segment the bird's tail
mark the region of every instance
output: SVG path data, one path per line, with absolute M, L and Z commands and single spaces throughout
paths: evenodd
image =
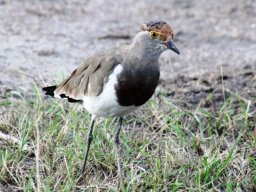
M 42 90 L 46 92 L 45 95 L 48 95 L 54 97 L 54 91 L 55 91 L 57 87 L 55 84 L 54 86 L 50 86 L 42 88 Z
M 65 94 L 56 95 L 54 92 L 56 90 L 57 86 L 55 84 L 54 86 L 50 86 L 42 88 L 42 90 L 46 92 L 45 95 L 48 95 L 52 97 L 64 99 L 67 99 L 68 102 L 73 103 L 78 103 L 76 102 L 81 103 L 82 101 L 83 100 L 78 100 L 71 98 L 70 97 L 65 95 Z

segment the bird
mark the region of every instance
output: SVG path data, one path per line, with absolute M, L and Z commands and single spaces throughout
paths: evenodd
M 67 78 L 58 85 L 43 87 L 44 94 L 57 98 L 65 99 L 69 102 L 82 104 L 86 111 L 91 114 L 91 121 L 87 138 L 82 169 L 82 174 L 85 175 L 85 170 L 91 143 L 93 139 L 93 132 L 95 121 L 100 117 L 106 118 L 109 117 L 117 117 L 119 120 L 119 125 L 115 134 L 114 139 L 118 175 L 122 181 L 122 172 L 120 160 L 120 141 L 119 137 L 122 127 L 124 116 L 134 111 L 147 102 L 154 93 L 159 81 L 160 72 L 158 60 L 160 55 L 167 50 L 171 50 L 180 55 L 179 49 L 174 45 L 174 34 L 170 25 L 164 21 L 151 21 L 142 24 L 140 29 L 129 45 L 124 45 L 96 53 L 86 59 L 84 63 L 73 71 Z

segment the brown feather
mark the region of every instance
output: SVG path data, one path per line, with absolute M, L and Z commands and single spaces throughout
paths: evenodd
M 82 100 L 84 96 L 97 96 L 102 92 L 104 84 L 108 81 L 108 77 L 114 69 L 114 67 L 122 62 L 122 58 L 119 52 L 110 52 L 106 52 L 99 54 L 94 55 L 86 60 L 83 65 L 74 70 L 69 77 L 64 80 L 56 89 L 55 94 L 59 95 L 63 94 L 67 97 L 77 100 Z
M 165 22 L 161 21 L 157 21 L 155 22 L 151 22 L 142 24 L 142 26 L 141 30 L 144 31 L 155 31 L 160 33 L 160 37 L 164 43 L 165 42 L 169 40 L 167 39 L 173 38 L 174 34 L 173 36 L 173 31 L 171 27 Z

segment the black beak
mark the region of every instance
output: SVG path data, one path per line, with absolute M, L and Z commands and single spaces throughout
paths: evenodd
M 180 53 L 179 49 L 175 46 L 173 41 L 170 39 L 166 44 L 167 47 L 178 54 L 180 54 Z

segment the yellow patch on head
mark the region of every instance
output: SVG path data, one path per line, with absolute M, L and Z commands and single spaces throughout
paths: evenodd
M 149 33 L 151 38 L 154 39 L 158 37 L 159 35 L 159 33 L 155 31 L 150 31 Z

